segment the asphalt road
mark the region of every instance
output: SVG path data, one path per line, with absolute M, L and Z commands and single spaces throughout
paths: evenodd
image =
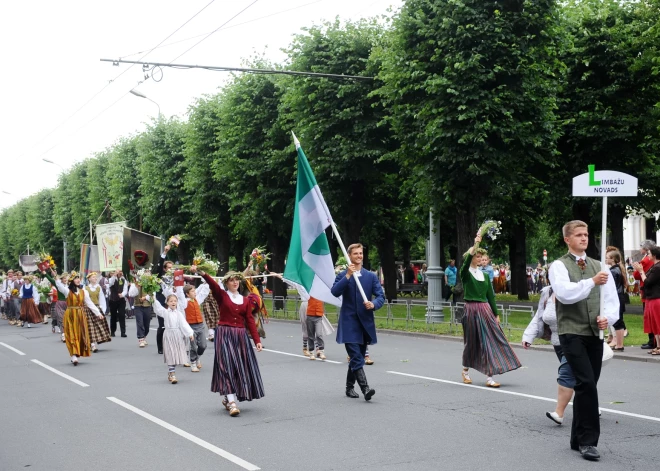
M 265 351 L 257 354 L 267 395 L 263 399 L 239 404 L 241 415 L 232 419 L 222 407 L 219 396 L 210 392 L 212 350 L 206 352 L 200 374 L 177 367 L 178 385 L 167 383 L 167 368 L 155 349 L 155 331 L 151 331 L 148 348 L 137 348 L 134 321 L 128 321 L 129 338 L 117 337 L 75 368 L 70 364 L 65 345 L 45 326 L 21 329 L 0 323 L 0 471 L 85 469 L 94 471 L 117 470 L 316 470 L 375 469 L 379 470 L 572 469 L 627 470 L 656 469 L 660 454 L 660 402 L 658 398 L 659 364 L 614 360 L 604 369 L 600 384 L 600 404 L 603 408 L 600 464 L 588 463 L 569 447 L 571 410 L 567 410 L 567 425 L 557 426 L 545 417 L 545 411 L 554 409 L 557 361 L 553 353 L 516 350 L 525 367 L 497 378 L 503 385 L 498 391 L 482 387 L 486 378 L 473 372 L 474 386 L 464 386 L 460 381 L 462 343 L 441 340 L 382 334 L 371 352 L 376 364 L 366 369 L 370 385 L 378 391 L 371 402 L 345 398 L 343 388 L 347 365 L 343 348 L 330 339 L 325 349 L 329 362 L 311 361 L 301 356 L 300 326 L 296 323 L 272 322 L 266 325 Z

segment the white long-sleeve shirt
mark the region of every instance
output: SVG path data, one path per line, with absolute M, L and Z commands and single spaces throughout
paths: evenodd
M 89 308 L 94 314 L 98 316 L 102 316 L 102 315 L 96 306 L 91 300 L 91 299 L 85 289 L 81 286 L 79 286 L 78 289 L 83 291 L 84 296 L 84 300 L 85 306 Z M 69 292 L 69 288 L 65 285 L 57 278 L 55 281 L 58 291 L 68 298 Z
M 187 322 L 183 313 L 180 309 L 173 310 L 169 308 L 164 308 L 159 302 L 155 302 L 153 306 L 155 313 L 160 317 L 164 319 L 164 326 L 166 330 L 179 330 L 183 336 L 187 338 L 194 334 L 193 330 Z
M 210 286 L 206 283 L 202 283 L 196 290 L 196 300 L 200 307 L 201 306 L 210 293 Z M 178 286 L 175 291 L 178 301 L 177 308 L 184 312 L 188 305 L 188 299 L 184 294 L 182 286 Z
M 97 290 L 98 288 L 99 292 L 99 305 L 102 311 L 106 313 L 106 306 L 107 308 L 105 296 L 103 292 L 103 290 L 99 284 L 94 284 L 96 285 L 89 284 L 87 288 L 88 288 L 93 291 Z
M 34 285 L 28 284 L 24 284 L 20 286 L 19 294 L 19 298 L 24 299 L 24 288 L 28 288 L 32 287 L 32 298 L 36 305 L 38 306 L 40 302 L 40 295 L 38 291 Z
M 123 289 L 121 293 L 123 298 L 127 297 L 129 284 L 124 277 L 124 282 Z M 109 279 L 107 287 L 109 293 L 110 291 L 110 287 L 114 285 L 117 281 L 117 276 L 113 276 Z
M 571 282 L 566 266 L 561 262 L 556 262 L 551 265 L 549 273 L 550 283 L 557 300 L 563 304 L 574 304 L 587 298 L 594 287 L 596 286 L 593 279 L 589 278 L 575 283 Z M 619 299 L 613 277 L 609 275 L 606 283 L 602 286 L 601 291 L 603 311 L 599 315 L 607 318 L 609 325 L 612 325 L 618 321 L 619 317 Z M 599 262 L 600 266 L 600 270 L 609 274 L 609 268 Z M 581 258 L 586 258 L 572 254 L 576 259 Z

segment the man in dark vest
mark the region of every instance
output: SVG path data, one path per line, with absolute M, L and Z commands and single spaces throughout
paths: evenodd
M 128 291 L 128 283 L 121 270 L 116 270 L 112 275 L 108 282 L 109 296 L 109 307 L 111 315 L 111 320 L 110 324 L 111 336 L 114 338 L 118 322 L 119 324 L 121 333 L 121 337 L 127 337 L 126 333 L 125 316 L 126 298 Z
M 597 383 L 601 372 L 603 349 L 603 341 L 599 336 L 599 332 L 618 320 L 619 310 L 619 301 L 613 277 L 609 275 L 609 270 L 597 260 L 586 256 L 586 251 L 588 244 L 588 228 L 585 222 L 574 220 L 563 226 L 563 236 L 568 248 L 568 253 L 551 265 L 549 276 L 551 285 L 556 298 L 556 306 L 559 340 L 566 359 L 572 370 L 576 380 L 570 443 L 571 449 L 579 451 L 586 460 L 598 460 L 600 456 L 597 448 L 600 432 Z M 600 296 L 604 297 L 603 312 L 600 311 Z

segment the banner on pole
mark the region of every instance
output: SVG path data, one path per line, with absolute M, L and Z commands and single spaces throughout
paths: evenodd
M 96 235 L 98 243 L 97 249 L 99 265 L 98 267 L 99 271 L 113 271 L 122 268 L 124 237 L 123 229 L 126 225 L 125 221 L 115 223 L 98 225 L 96 227 Z
M 19 264 L 23 272 L 28 273 L 35 272 L 38 268 L 35 260 L 37 256 L 33 255 L 19 255 Z
M 80 269 L 81 274 L 86 277 L 89 273 L 94 272 L 99 273 L 101 272 L 99 262 L 98 247 L 97 245 L 81 244 Z
M 577 176 L 573 178 L 573 196 L 586 197 L 605 197 L 609 196 L 616 197 L 629 196 L 636 197 L 638 192 L 638 182 L 637 178 L 621 172 L 604 170 L 598 171 L 595 170 L 595 165 L 588 165 L 588 172 Z

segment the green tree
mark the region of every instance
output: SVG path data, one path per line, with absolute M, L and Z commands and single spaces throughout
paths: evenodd
M 382 50 L 383 66 L 379 78 L 385 83 L 379 92 L 391 112 L 391 122 L 401 142 L 399 161 L 417 182 L 417 188 L 439 207 L 450 207 L 455 215 L 458 249 L 457 264 L 461 264 L 461 255 L 472 243 L 480 210 L 506 222 L 514 274 L 524 273 L 526 229 L 543 193 L 542 179 L 552 166 L 557 132 L 554 125 L 556 102 L 553 90 L 557 65 L 554 55 L 555 5 L 554 0 L 497 0 L 490 2 L 475 0 L 409 0 L 394 21 L 394 27 L 386 48 Z M 511 280 L 517 286 L 523 287 L 524 277 Z M 519 297 L 527 298 L 527 289 L 518 289 Z
M 140 186 L 137 145 L 139 139 L 138 135 L 126 138 L 122 138 L 108 150 L 107 180 L 106 194 L 114 210 L 111 214 L 111 219 L 106 219 L 105 223 L 122 220 L 126 220 L 128 226 L 142 231 L 142 225 L 139 201 L 140 197 Z

